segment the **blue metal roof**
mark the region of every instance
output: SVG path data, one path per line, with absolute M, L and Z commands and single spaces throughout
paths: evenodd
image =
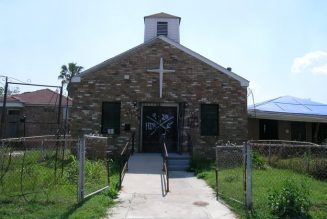
M 318 102 L 311 101 L 310 99 L 305 99 L 289 96 L 283 96 L 275 99 L 269 100 L 261 103 L 255 104 L 255 111 L 267 112 L 276 113 L 298 114 L 307 115 L 312 115 L 327 116 L 327 104 L 323 104 Z M 252 105 L 247 107 L 249 111 L 254 111 L 254 106 Z

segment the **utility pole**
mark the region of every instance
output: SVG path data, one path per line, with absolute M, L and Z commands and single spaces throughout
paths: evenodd
M 61 114 L 62 103 L 63 87 L 63 82 L 62 85 L 60 88 L 60 94 L 59 98 L 58 113 L 57 122 L 58 126 L 58 130 L 61 131 L 60 129 L 61 127 L 61 117 L 62 119 Z
M 6 108 L 7 97 L 8 87 L 8 77 L 6 77 L 5 83 L 5 87 L 3 101 L 2 109 L 1 120 L 1 126 L 0 130 L 1 138 L 5 138 L 6 132 L 6 113 L 7 115 Z

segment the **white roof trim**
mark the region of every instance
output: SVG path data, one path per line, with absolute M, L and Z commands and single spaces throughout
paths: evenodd
M 6 108 L 11 107 L 16 108 L 20 108 L 24 107 L 24 104 L 20 102 L 7 102 L 6 104 Z M 3 102 L 0 102 L 0 108 L 2 108 L 3 104 Z
M 289 121 L 311 122 L 314 122 L 327 123 L 327 116 L 315 115 L 298 114 L 282 113 L 267 112 L 259 111 L 248 110 L 248 116 L 249 118 L 266 119 L 278 120 Z
M 72 82 L 76 82 L 77 84 L 82 79 L 80 78 L 89 73 L 93 72 L 111 63 L 123 56 L 134 52 L 139 48 L 152 43 L 157 39 L 163 40 L 165 42 L 181 50 L 186 53 L 203 62 L 207 64 L 225 74 L 239 81 L 242 87 L 249 87 L 249 81 L 240 76 L 235 73 L 232 72 L 212 61 L 180 44 L 175 42 L 164 36 L 159 36 L 139 45 L 118 55 L 103 62 L 97 65 L 86 70 L 77 76 L 76 76 L 72 78 Z

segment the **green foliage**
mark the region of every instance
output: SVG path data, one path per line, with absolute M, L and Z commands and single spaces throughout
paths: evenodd
M 286 180 L 282 187 L 280 191 L 276 190 L 270 194 L 269 194 L 268 198 L 269 202 L 268 203 L 271 209 L 272 214 L 277 218 L 282 219 L 306 219 L 310 218 L 309 211 L 311 204 L 309 200 L 309 190 L 307 186 L 301 185 L 303 186 L 298 186 L 295 181 L 291 180 Z
M 18 94 L 20 93 L 20 91 L 19 87 L 16 87 L 12 88 L 8 87 L 7 94 L 8 96 Z M 4 87 L 0 87 L 0 96 L 4 96 L 5 89 Z
M 240 181 L 241 179 L 239 175 L 229 175 L 225 177 L 224 176 L 224 181 L 230 183 Z
M 315 159 L 312 163 L 312 165 L 310 169 L 309 170 L 309 174 L 318 179 L 324 180 L 327 181 L 327 159 Z
M 275 160 L 272 164 L 275 167 L 279 168 L 290 169 L 300 173 L 311 175 L 317 179 L 323 180 L 327 181 L 327 159 L 325 158 L 310 158 L 309 156 L 305 155 L 303 158 L 299 157 L 284 159 Z
M 78 170 L 78 162 L 75 156 L 71 155 L 70 154 L 70 159 L 71 161 L 67 166 L 66 176 L 65 176 L 68 181 L 68 182 L 75 183 L 77 182 Z
M 257 152 L 253 151 L 252 156 L 252 164 L 254 168 L 258 169 L 263 170 L 267 169 L 267 166 L 263 158 L 263 157 L 260 156 Z
M 3 175 L 3 180 L 0 184 L 0 218 L 21 218 L 22 214 L 26 218 L 99 218 L 105 215 L 108 208 L 114 204 L 114 200 L 117 196 L 116 184 L 118 183 L 118 173 L 115 169 L 115 162 L 111 161 L 111 165 L 110 189 L 104 191 L 97 195 L 91 197 L 81 204 L 78 204 L 76 197 L 77 191 L 78 161 L 75 156 L 67 151 L 63 160 L 57 159 L 57 172 L 55 177 L 55 151 L 48 150 L 44 153 L 32 150 L 26 152 L 25 156 L 21 154 L 11 157 L 11 161 L 8 170 L 5 172 L 9 157 L 9 150 L 0 149 L 0 174 Z M 107 184 L 108 180 L 106 162 L 102 160 L 86 160 L 85 165 L 85 184 L 86 194 L 101 188 Z M 24 198 L 21 192 L 25 193 Z M 21 178 L 23 183 L 21 188 Z
M 77 75 L 82 71 L 83 67 L 81 66 L 79 66 L 75 63 L 68 63 L 68 65 L 62 65 L 60 73 L 58 77 L 58 79 L 62 80 L 62 83 L 67 84 L 71 81 L 72 77 L 76 76 Z
M 110 178 L 111 185 L 109 189 L 103 192 L 88 199 L 75 209 L 73 213 L 67 217 L 65 217 L 71 219 L 90 218 L 101 218 L 105 216 L 107 212 L 108 208 L 114 205 L 114 199 L 116 199 L 118 195 L 117 185 L 119 176 L 115 170 L 112 170 L 113 174 Z
M 205 170 L 210 170 L 214 169 L 215 165 L 215 164 L 213 160 L 208 160 L 200 159 L 195 157 L 191 160 L 190 171 L 194 171 L 196 175 L 200 172 L 207 171 Z M 197 177 L 202 177 L 200 176 L 199 176 Z
M 200 172 L 196 175 L 197 177 L 197 178 L 201 179 L 205 179 L 207 175 L 207 173 L 205 172 Z
M 254 207 L 251 212 L 244 211 L 244 205 L 234 201 L 230 198 L 233 198 L 242 201 L 244 198 L 242 174 L 242 168 L 238 167 L 236 168 L 220 170 L 218 178 L 219 185 L 218 189 L 221 197 L 231 208 L 235 212 L 243 219 L 271 219 L 276 217 L 272 215 L 268 202 L 268 196 L 272 191 L 280 189 L 283 185 L 283 180 L 291 177 L 296 184 L 306 183 L 305 185 L 310 188 L 310 201 L 312 205 L 310 209 L 310 215 L 316 219 L 327 219 L 327 182 L 317 180 L 307 175 L 297 173 L 293 171 L 285 169 L 269 168 L 265 170 L 257 169 L 253 169 L 252 181 L 253 201 Z M 213 168 L 208 170 L 198 169 L 196 170 L 198 177 L 203 178 L 214 190 L 216 186 L 215 175 L 215 171 Z M 238 178 L 241 180 L 233 180 Z

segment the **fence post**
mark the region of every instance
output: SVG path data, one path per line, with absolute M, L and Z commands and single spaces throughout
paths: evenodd
M 307 166 L 306 169 L 307 169 L 306 173 L 309 174 L 310 172 L 310 167 L 311 153 L 311 148 L 309 145 L 308 149 L 308 153 L 306 158 L 307 162 Z
M 215 171 L 216 187 L 216 198 L 218 201 L 219 195 L 218 180 L 219 179 L 218 176 L 219 178 L 218 173 L 218 147 L 216 147 L 216 163 L 215 167 L 216 165 Z
M 80 202 L 84 200 L 84 181 L 85 183 L 84 174 L 85 156 L 85 137 L 83 134 L 83 137 L 79 139 L 79 170 L 78 187 L 78 202 Z
M 269 144 L 269 153 L 268 162 L 270 166 L 271 163 L 271 144 Z
M 248 210 L 252 209 L 252 152 L 250 143 L 247 142 L 246 145 L 246 207 Z
M 242 151 L 243 157 L 243 167 L 242 165 L 243 169 L 243 186 L 244 202 L 245 207 L 246 205 L 246 190 L 247 192 L 246 185 L 247 185 L 246 180 L 247 173 L 246 172 L 246 162 L 247 164 L 246 157 L 247 159 L 246 152 L 247 154 L 246 150 L 247 152 L 246 147 L 246 142 L 243 142 L 243 147 Z
M 108 185 L 110 185 L 110 173 L 111 175 L 110 168 L 111 168 L 110 163 L 110 157 L 112 153 L 112 151 L 110 149 L 110 145 L 112 145 L 112 137 L 113 136 L 109 135 L 106 142 L 107 146 L 106 145 L 107 150 L 108 164 Z
M 42 140 L 41 144 L 41 148 L 42 160 L 45 160 L 45 153 L 44 150 L 45 152 L 44 145 L 44 140 Z

